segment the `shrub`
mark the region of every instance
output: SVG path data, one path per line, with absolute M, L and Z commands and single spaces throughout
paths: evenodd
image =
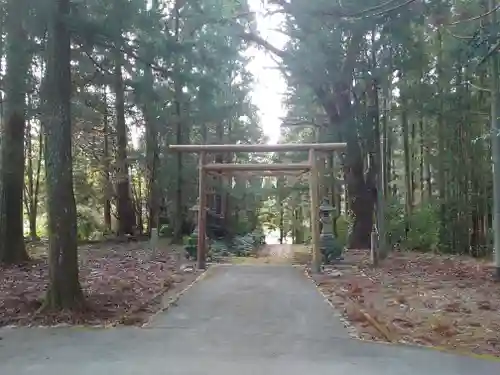
M 77 236 L 79 240 L 88 240 L 93 237 L 96 232 L 102 232 L 103 227 L 101 219 L 99 213 L 90 208 L 83 206 L 77 206 Z
M 254 238 L 251 234 L 247 234 L 240 236 L 236 236 L 233 240 L 232 249 L 234 253 L 235 256 L 249 256 L 255 248 L 254 243 Z
M 389 244 L 393 246 L 399 244 L 403 249 L 425 251 L 436 251 L 439 245 L 439 219 L 436 210 L 431 204 L 427 204 L 415 207 L 410 217 L 406 217 L 404 204 L 396 201 L 390 201 L 387 207 L 387 229 Z
M 216 240 L 211 243 L 210 247 L 209 252 L 212 256 L 221 256 L 225 257 L 230 255 L 230 253 L 229 249 L 227 245 L 224 241 L 220 240 Z
M 349 218 L 345 216 L 339 216 L 336 222 L 337 230 L 337 243 L 343 248 L 347 245 L 348 239 L 350 233 L 350 229 L 351 225 Z
M 436 210 L 430 205 L 424 205 L 415 210 L 409 220 L 409 229 L 405 239 L 402 244 L 404 248 L 413 250 L 426 251 L 436 251 L 439 244 L 439 219 Z
M 256 228 L 251 234 L 253 238 L 253 243 L 255 247 L 265 244 L 265 239 L 266 237 L 264 231 L 261 229 L 263 228 Z
M 391 247 L 401 243 L 405 237 L 406 227 L 406 223 L 405 206 L 398 199 L 389 199 L 386 203 L 386 227 L 388 243 Z
M 183 238 L 184 248 L 189 259 L 193 259 L 196 260 L 197 256 L 197 247 L 198 237 L 197 233 L 194 233 L 189 236 L 186 236 Z

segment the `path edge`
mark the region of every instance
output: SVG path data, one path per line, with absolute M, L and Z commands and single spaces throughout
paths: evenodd
M 500 362 L 500 357 L 489 354 L 479 354 L 462 350 L 454 350 L 441 346 L 423 345 L 401 341 L 394 338 L 390 333 L 389 329 L 385 324 L 383 328 L 377 321 L 361 308 L 358 304 L 351 300 L 350 301 L 355 309 L 365 317 L 372 327 L 385 337 L 386 341 L 369 340 L 363 339 L 359 336 L 358 331 L 354 325 L 349 322 L 333 303 L 327 295 L 322 291 L 317 283 L 307 269 L 305 266 L 303 270 L 306 277 L 314 284 L 316 289 L 324 299 L 327 304 L 333 309 L 335 315 L 341 318 L 343 323 L 349 332 L 352 338 L 363 342 L 389 346 L 394 346 L 417 349 L 423 349 L 436 351 L 447 354 L 458 356 L 467 357 L 479 360 L 484 360 L 492 362 Z M 341 298 L 335 293 L 333 294 L 338 298 Z
M 184 294 L 195 285 L 199 282 L 203 280 L 211 271 L 213 269 L 219 267 L 216 263 L 215 265 L 207 265 L 206 269 L 202 271 L 202 273 L 195 278 L 196 279 L 183 289 L 168 299 L 164 306 L 148 318 L 147 322 L 143 323 L 139 328 L 148 328 L 153 322 L 161 313 L 165 312 L 175 305 Z
M 319 287 L 319 286 L 311 275 L 308 271 L 308 266 L 298 265 L 294 265 L 295 268 L 300 268 L 304 276 L 314 285 L 315 289 L 323 299 L 326 304 L 330 307 L 334 316 L 340 320 L 346 329 L 350 337 L 362 341 L 367 341 L 361 339 L 355 326 L 348 321 L 348 320 L 339 310 L 332 302 L 328 297 Z M 335 294 L 336 298 L 338 296 Z

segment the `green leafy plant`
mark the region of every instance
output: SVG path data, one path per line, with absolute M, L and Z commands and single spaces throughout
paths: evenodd
M 430 204 L 415 207 L 410 217 L 405 216 L 405 209 L 403 203 L 393 200 L 387 205 L 387 217 L 388 221 L 387 226 L 389 243 L 393 246 L 398 244 L 402 249 L 424 251 L 436 251 L 439 246 L 439 227 L 440 229 L 439 217 L 434 206 Z
M 440 229 L 438 214 L 433 206 L 429 205 L 424 205 L 417 208 L 409 219 L 408 231 L 405 239 L 402 243 L 403 248 L 412 250 L 427 251 L 435 251 L 438 249 L 439 239 L 439 227 Z
M 337 242 L 341 247 L 345 247 L 347 243 L 350 231 L 350 225 L 351 225 L 348 217 L 344 216 L 339 216 L 337 219 L 336 223 L 337 231 L 337 237 L 336 235 Z
M 187 257 L 190 259 L 196 260 L 197 258 L 197 247 L 198 237 L 197 233 L 194 233 L 189 236 L 186 236 L 183 238 L 184 248 L 186 252 Z
M 102 224 L 100 219 L 99 214 L 92 209 L 82 206 L 78 206 L 77 215 L 77 235 L 79 240 L 86 240 L 93 239 L 97 237 L 97 233 L 102 233 Z

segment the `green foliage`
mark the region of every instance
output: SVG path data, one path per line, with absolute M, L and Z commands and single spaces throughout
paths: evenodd
M 197 233 L 194 233 L 189 236 L 185 236 L 183 239 L 184 249 L 185 250 L 188 257 L 190 259 L 196 260 L 197 258 L 197 245 L 198 237 Z
M 235 236 L 232 241 L 220 240 L 216 240 L 210 241 L 207 237 L 207 243 L 209 243 L 207 258 L 214 260 L 220 257 L 234 256 L 243 257 L 251 255 L 255 249 L 264 243 L 265 239 L 264 233 L 260 230 L 256 230 L 252 232 Z M 183 240 L 184 248 L 189 259 L 197 259 L 197 245 L 198 237 L 197 233 L 194 233 L 189 236 L 185 236 Z
M 410 217 L 405 216 L 405 207 L 396 201 L 392 201 L 387 210 L 388 217 L 388 231 L 389 243 L 393 246 L 399 245 L 403 250 L 434 251 L 439 250 L 439 216 L 435 205 L 429 204 L 415 207 Z
M 253 238 L 253 243 L 255 247 L 257 247 L 265 244 L 265 234 L 262 228 L 260 227 L 258 228 L 256 228 L 251 234 Z
M 231 232 L 236 235 L 239 236 L 245 235 L 247 233 L 252 230 L 251 225 L 251 223 L 247 220 L 242 220 L 240 219 L 233 223 Z
M 491 228 L 492 195 L 490 129 L 487 123 L 491 96 L 480 87 L 489 88 L 492 75 L 487 68 L 497 48 L 498 22 L 490 25 L 487 17 L 473 17 L 486 11 L 481 2 L 415 2 L 376 16 L 373 9 L 385 11 L 391 7 L 381 0 L 354 1 L 341 7 L 327 0 L 294 3 L 291 7 L 275 1 L 273 5 L 286 20 L 279 26 L 289 37 L 281 61 L 288 85 L 286 122 L 326 125 L 320 141 L 336 141 L 342 138 L 361 150 L 358 160 L 367 160 L 374 145 L 374 130 L 367 87 L 376 82 L 379 107 L 375 116 L 380 124 L 389 170 L 388 235 L 391 242 L 404 248 L 463 252 L 475 246 L 483 253 L 490 244 Z M 146 130 L 154 129 L 160 151 L 157 177 L 172 220 L 185 214 L 171 207 L 177 202 L 178 182 L 183 195 L 179 201 L 181 211 L 195 204 L 197 195 L 196 156 L 184 155 L 178 170 L 175 155 L 164 152 L 164 145 L 180 141 L 184 143 L 225 142 L 255 143 L 264 140 L 257 111 L 250 98 L 253 80 L 247 69 L 248 58 L 242 53 L 248 44 L 242 32 L 254 31 L 254 18 L 249 15 L 247 2 L 232 0 L 185 1 L 176 13 L 169 2 L 134 0 L 118 2 L 90 1 L 76 2 L 70 20 L 74 42 L 72 72 L 73 175 L 75 200 L 78 206 L 78 238 L 88 239 L 104 231 L 102 202 L 109 197 L 115 214 L 114 186 L 116 182 L 116 97 L 113 74 L 117 51 L 123 65 L 126 117 L 130 132 L 139 136 L 129 143 L 130 178 L 137 211 L 146 222 L 148 207 L 148 163 Z M 248 234 L 262 223 L 290 234 L 295 208 L 301 207 L 300 229 L 307 236 L 308 201 L 296 189 L 307 189 L 307 183 L 280 180 L 279 186 L 268 179 L 255 178 L 216 191 L 229 196 L 231 234 L 236 234 L 237 252 L 245 253 L 249 245 L 262 241 L 263 235 Z M 30 124 L 25 157 L 33 163 L 26 173 L 26 200 L 37 200 L 39 234 L 45 234 L 45 163 L 40 163 L 43 137 L 39 135 L 44 112 L 43 84 L 46 65 L 46 29 L 51 9 L 44 0 L 18 3 L 32 8 L 22 13 L 28 42 L 23 60 L 33 62 L 26 73 L 26 124 Z M 284 130 L 284 142 L 315 142 L 313 128 L 294 127 Z M 337 221 L 338 243 L 345 246 L 352 222 L 342 215 Z M 234 155 L 235 162 L 280 161 L 277 156 Z M 10 35 L 9 9 L 2 9 L 2 42 L 9 40 Z M 340 92 L 349 92 L 353 106 L 332 114 L 342 104 Z M 196 235 L 186 237 L 187 252 L 196 257 Z M 283 156 L 295 162 L 308 160 L 306 153 L 289 153 Z M 8 43 L 0 43 L 0 61 L 8 61 Z M 412 130 L 403 136 L 401 115 L 403 111 Z M 173 225 L 162 225 L 159 236 L 172 236 Z M 41 172 L 38 193 L 33 191 L 38 168 Z M 410 209 L 402 203 L 410 192 L 413 196 Z M 411 160 L 411 170 L 405 171 L 404 156 Z M 216 252 L 225 252 L 221 243 L 213 243 Z M 430 173 L 427 197 L 424 173 Z M 470 243 L 483 232 L 489 232 L 477 243 Z M 438 196 L 442 197 L 443 209 L 437 212 Z M 339 12 L 356 15 L 351 17 L 333 16 Z M 6 68 L 0 71 L 0 81 L 5 81 Z M 403 137 L 410 146 L 402 150 Z M 104 178 L 107 162 L 110 174 Z M 11 95 L 7 86 L 3 95 Z
M 117 116 L 114 70 L 118 53 L 123 65 L 125 100 L 125 115 L 129 132 L 140 139 L 129 137 L 128 154 L 131 186 L 137 209 L 145 223 L 147 217 L 148 169 L 149 158 L 146 154 L 146 130 L 156 126 L 157 144 L 160 151 L 156 177 L 168 204 L 175 201 L 176 184 L 182 177 L 183 207 L 193 206 L 197 197 L 196 156 L 183 155 L 182 171 L 177 170 L 175 160 L 177 156 L 166 152 L 164 144 L 177 142 L 178 137 L 185 143 L 202 143 L 223 136 L 223 142 L 257 143 L 263 136 L 256 107 L 252 103 L 250 96 L 253 78 L 247 69 L 248 58 L 241 53 L 246 47 L 246 42 L 239 36 L 242 30 L 251 30 L 254 22 L 246 1 L 224 0 L 209 0 L 201 4 L 191 1 L 183 2 L 176 13 L 168 2 L 135 0 L 123 2 L 90 0 L 76 6 L 71 16 L 72 34 L 76 44 L 83 48 L 74 50 L 72 76 L 73 170 L 75 198 L 78 206 L 96 207 L 101 211 L 106 196 L 112 198 L 114 193 L 116 162 L 116 134 L 114 128 Z M 23 7 L 31 7 L 30 11 L 22 12 L 26 19 L 18 21 L 27 25 L 28 48 L 19 51 L 34 64 L 25 75 L 28 84 L 27 97 L 27 122 L 32 126 L 29 147 L 26 157 L 32 161 L 33 168 L 27 169 L 26 183 L 28 192 L 33 186 L 36 177 L 41 138 L 37 136 L 43 119 L 42 90 L 46 65 L 47 20 L 51 17 L 51 9 L 45 1 L 18 3 Z M 87 238 L 96 230 L 102 231 L 104 220 L 102 213 L 97 221 L 85 214 L 78 217 L 79 238 Z M 45 196 L 44 165 L 42 160 L 40 186 L 37 191 L 39 204 L 37 218 L 42 220 L 47 207 L 43 204 Z M 259 180 L 250 187 L 246 200 L 249 209 L 256 213 L 259 203 Z M 8 31 L 5 27 L 6 11 L 2 8 L 2 38 L 4 42 Z M 245 233 L 251 230 L 253 225 L 239 224 L 238 233 Z M 170 208 L 168 212 L 172 222 L 182 214 Z M 172 228 L 160 228 L 160 236 L 171 236 Z M 0 60 L 5 61 L 5 43 L 0 43 Z M 251 161 L 252 155 L 236 155 L 238 161 Z M 111 171 L 107 180 L 103 178 L 106 163 Z M 4 79 L 5 67 L 0 72 L 0 81 Z M 112 199 L 112 212 L 116 212 L 115 201 Z M 28 198 L 32 201 L 34 193 L 30 192 Z M 39 234 L 46 231 L 41 228 Z
M 216 240 L 211 243 L 209 252 L 211 257 L 215 257 L 219 256 L 226 257 L 230 255 L 230 250 L 226 242 L 221 240 Z
M 337 228 L 337 241 L 341 247 L 345 247 L 347 244 L 348 239 L 350 230 L 350 225 L 349 218 L 343 215 L 342 215 L 337 218 L 336 224 Z
M 244 234 L 246 235 L 237 236 L 233 239 L 231 249 L 232 253 L 236 256 L 248 256 L 252 254 L 255 249 L 255 237 L 250 233 Z
M 406 227 L 406 222 L 405 205 L 395 198 L 391 198 L 386 204 L 386 208 L 387 234 L 389 243 L 393 246 L 397 244 L 402 242 L 405 237 Z
M 426 205 L 418 206 L 409 219 L 409 229 L 406 240 L 404 243 L 404 248 L 422 251 L 434 251 L 438 250 L 439 242 L 439 217 L 434 205 Z
M 98 236 L 103 230 L 102 224 L 102 220 L 98 212 L 90 208 L 83 206 L 77 206 L 77 235 L 79 240 L 86 240 L 93 239 Z

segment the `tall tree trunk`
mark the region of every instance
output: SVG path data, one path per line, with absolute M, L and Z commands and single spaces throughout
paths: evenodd
M 448 237 L 446 223 L 447 219 L 446 200 L 446 173 L 445 169 L 446 163 L 444 159 L 445 157 L 445 126 L 444 122 L 443 83 L 444 79 L 443 62 L 443 56 L 442 35 L 440 29 L 437 36 L 438 40 L 437 73 L 437 84 L 439 107 L 437 116 L 438 138 L 438 181 L 440 216 L 439 242 L 443 244 L 447 243 Z
M 409 134 L 409 128 L 407 112 L 407 107 L 408 105 L 406 100 L 402 95 L 401 104 L 401 121 L 403 144 L 404 160 L 405 182 L 405 189 L 406 197 L 405 201 L 406 207 L 406 214 L 407 218 L 406 222 L 408 231 L 409 219 L 412 215 L 413 207 L 413 192 L 412 181 L 413 175 L 412 173 L 411 156 Z
M 154 119 L 150 117 L 146 121 L 146 152 L 147 156 L 148 184 L 148 205 L 149 211 L 148 220 L 148 234 L 151 235 L 151 229 L 158 229 L 158 219 L 160 211 L 161 195 L 158 178 L 159 160 L 159 153 L 158 134 L 155 121 Z
M 5 8 L 5 2 L 0 2 L 0 56 L 5 56 L 5 41 L 4 37 L 5 27 L 5 21 L 7 17 L 7 13 Z M 3 91 L 0 91 L 0 124 L 3 124 L 4 120 L 4 107 L 5 99 Z M 0 72 L 4 72 L 3 60 L 4 59 L 0 58 Z M 0 137 L 0 148 L 2 144 L 2 137 Z M 1 151 L 0 153 L 0 164 L 1 162 Z
M 424 135 L 424 120 L 423 109 L 421 108 L 419 116 L 419 174 L 420 196 L 420 201 L 423 202 L 425 201 L 426 183 L 425 177 L 426 171 L 425 172 L 426 158 L 425 148 L 426 144 L 426 138 Z
M 337 91 L 344 93 L 337 98 L 338 106 L 342 108 L 342 112 L 341 120 L 347 146 L 343 168 L 346 182 L 348 199 L 349 200 L 348 207 L 351 211 L 354 218 L 353 228 L 347 244 L 348 248 L 357 249 L 370 249 L 371 235 L 376 192 L 374 175 L 365 176 L 363 153 L 359 144 L 357 129 L 353 116 L 350 102 L 349 85 L 340 87 Z M 337 103 L 328 103 L 329 105 L 325 107 L 329 115 L 331 124 L 339 121 L 337 107 Z
M 494 275 L 497 280 L 500 281 L 500 118 L 500 82 L 499 60 L 498 56 L 495 52 L 490 58 L 490 65 L 492 85 L 491 90 L 491 128 L 493 171 L 493 222 L 495 270 Z M 489 6 L 491 13 L 490 18 L 491 24 L 496 25 L 497 19 L 495 10 L 496 6 L 496 0 L 489 0 Z
M 284 229 L 284 201 L 285 197 L 284 194 L 284 187 L 285 181 L 283 177 L 278 177 L 277 182 L 277 199 L 279 207 L 279 234 L 280 232 L 279 240 L 280 244 L 283 244 L 284 242 L 285 233 Z
M 137 181 L 137 186 L 132 189 L 136 192 L 133 196 L 135 203 L 135 210 L 137 221 L 137 230 L 139 235 L 143 234 L 144 225 L 143 218 L 143 199 L 142 192 L 143 188 L 142 183 L 142 177 L 138 166 L 135 171 L 136 177 L 131 179 Z M 134 173 L 133 167 L 131 170 L 131 174 L 133 177 Z M 132 181 L 132 185 L 134 185 L 134 183 Z
M 29 259 L 24 243 L 23 218 L 24 164 L 24 147 L 27 76 L 31 58 L 26 49 L 28 42 L 27 32 L 24 27 L 26 14 L 29 6 L 27 0 L 10 0 L 7 4 L 6 30 L 7 35 L 6 44 L 6 61 L 7 65 L 5 78 L 6 106 L 6 118 L 3 133 L 0 173 L 0 262 L 9 263 L 18 263 Z
M 386 211 L 384 178 L 385 172 L 382 153 L 383 153 L 384 143 L 381 139 L 380 109 L 379 90 L 378 83 L 376 79 L 372 79 L 368 92 L 368 119 L 371 121 L 373 138 L 372 163 L 370 172 L 375 174 L 376 187 L 375 188 L 376 192 L 375 197 L 376 219 L 378 238 L 376 251 L 377 250 L 377 258 L 385 258 L 388 252 L 386 226 Z M 376 45 L 375 40 L 376 30 L 373 29 L 371 35 L 371 64 L 374 72 L 377 68 Z M 386 112 L 383 117 L 386 117 Z
M 391 83 L 388 78 L 388 82 L 384 85 L 383 92 L 383 107 L 382 130 L 382 148 L 381 152 L 382 160 L 381 159 L 383 174 L 383 189 L 384 199 L 387 200 L 389 196 L 389 188 L 391 165 L 390 131 L 389 126 L 389 122 L 391 99 L 390 97 Z M 390 70 L 389 78 L 392 78 L 392 70 Z
M 182 241 L 182 234 L 183 225 L 186 219 L 186 215 L 184 203 L 183 186 L 183 173 L 184 173 L 182 164 L 183 156 L 181 152 L 177 152 L 177 174 L 176 181 L 175 204 L 175 209 L 174 230 L 173 241 L 178 242 Z M 176 140 L 177 144 L 183 144 L 184 132 L 182 121 L 181 101 L 182 91 L 182 87 L 180 79 L 180 63 L 179 59 L 176 59 L 174 68 L 175 72 L 174 81 L 174 94 L 175 98 L 174 103 L 174 108 L 176 116 L 175 120 L 176 126 Z M 176 43 L 180 43 L 180 13 L 181 1 L 179 0 L 175 0 L 174 11 L 175 24 L 174 29 Z
M 36 219 L 32 228 L 32 202 L 34 190 L 34 183 L 35 175 L 34 177 L 33 146 L 32 141 L 31 126 L 29 121 L 27 121 L 26 126 L 26 131 L 25 135 L 26 139 L 25 150 L 25 154 L 24 156 L 25 162 L 26 180 L 24 190 L 24 201 L 26 212 L 28 216 L 29 221 L 30 237 L 31 240 L 35 240 L 36 232 Z M 34 232 L 31 231 L 34 229 Z
M 46 108 L 49 120 L 45 126 L 46 136 L 46 175 L 48 214 L 49 244 L 49 283 L 43 308 L 56 310 L 81 308 L 84 300 L 78 277 L 77 244 L 77 227 L 76 206 L 73 189 L 72 147 L 71 100 L 71 70 L 70 66 L 71 58 L 70 33 L 67 22 L 70 12 L 70 0 L 51 0 L 55 13 L 49 20 L 49 49 L 47 73 L 48 83 L 47 87 Z
M 144 79 L 149 95 L 144 98 L 143 107 L 143 112 L 146 128 L 146 168 L 147 172 L 146 181 L 148 193 L 147 199 L 148 209 L 148 234 L 150 237 L 152 229 L 158 229 L 159 223 L 160 207 L 162 198 L 158 179 L 159 161 L 159 137 L 158 126 L 155 114 L 155 110 L 157 103 L 154 88 L 154 78 L 150 66 L 144 66 Z M 151 11 L 155 13 L 159 11 L 159 0 L 152 0 L 151 7 Z M 153 58 L 149 47 L 145 52 L 146 61 L 151 61 Z
M 298 205 L 294 213 L 296 222 L 295 236 L 294 234 L 296 244 L 303 244 L 304 242 L 304 228 L 303 223 L 304 219 L 303 210 L 301 203 L 301 196 L 299 195 Z
M 391 179 L 391 171 L 392 151 L 391 140 L 392 142 L 390 123 L 389 125 L 392 105 L 392 90 L 393 68 L 393 59 L 392 57 L 393 53 L 391 44 L 389 43 L 389 45 L 386 50 L 388 54 L 388 70 L 387 79 L 383 87 L 383 105 L 382 132 L 381 136 L 382 136 L 381 163 L 383 164 L 381 168 L 382 174 L 383 175 L 382 184 L 384 197 L 385 203 L 390 195 L 389 186 Z
M 135 212 L 131 196 L 131 192 L 129 172 L 129 165 L 127 157 L 127 147 L 128 141 L 127 132 L 127 128 L 125 120 L 125 108 L 124 85 L 122 73 L 123 57 L 120 50 L 116 48 L 115 52 L 114 89 L 116 97 L 115 102 L 116 124 L 117 145 L 116 166 L 117 164 L 116 177 L 117 181 L 116 186 L 118 225 L 118 235 L 121 236 L 128 234 L 133 235 L 135 230 L 136 222 Z
M 158 220 L 160 211 L 161 195 L 158 179 L 159 159 L 159 139 L 157 125 L 152 106 L 154 106 L 154 101 L 151 99 L 147 99 L 143 105 L 143 111 L 146 127 L 146 147 L 147 179 L 148 199 L 147 197 L 148 207 L 148 234 L 151 235 L 151 229 L 158 229 Z M 145 78 L 152 90 L 153 78 L 150 69 L 147 69 Z
M 112 227 L 111 216 L 111 205 L 112 187 L 110 173 L 111 167 L 109 145 L 109 135 L 110 131 L 109 126 L 109 118 L 107 96 L 107 86 L 105 86 L 103 90 L 103 102 L 104 106 L 103 123 L 103 167 L 104 171 L 103 175 L 104 195 L 103 199 L 104 213 L 104 221 L 105 227 L 108 232 L 111 232 Z
M 411 194 L 411 198 L 412 208 L 415 203 L 415 199 L 417 186 L 416 181 L 416 172 L 415 161 L 416 157 L 415 153 L 416 135 L 416 127 L 414 122 L 412 122 L 411 127 L 409 145 L 410 167 L 410 172 Z

